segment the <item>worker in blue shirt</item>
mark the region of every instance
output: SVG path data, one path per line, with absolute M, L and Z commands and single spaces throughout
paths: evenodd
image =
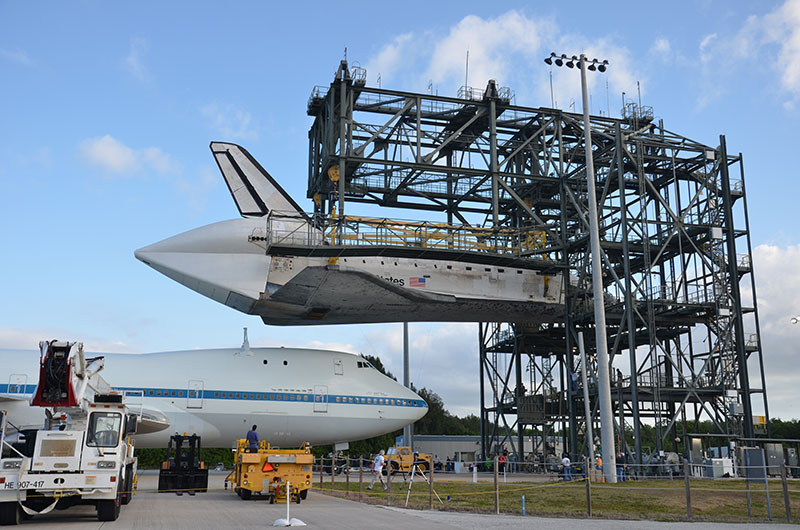
M 253 425 L 251 430 L 247 431 L 246 438 L 248 442 L 248 448 L 249 452 L 257 452 L 258 448 L 259 440 L 257 432 L 257 425 Z

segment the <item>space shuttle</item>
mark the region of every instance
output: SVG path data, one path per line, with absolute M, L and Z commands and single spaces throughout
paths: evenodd
M 177 282 L 213 300 L 247 314 L 260 316 L 265 324 L 282 325 L 342 324 L 409 321 L 456 321 L 460 322 L 511 321 L 532 323 L 554 321 L 564 310 L 563 274 L 531 266 L 532 260 L 448 249 L 432 252 L 374 241 L 369 244 L 347 245 L 321 230 L 279 184 L 243 147 L 231 143 L 213 142 L 209 146 L 242 217 L 200 227 L 136 250 L 136 258 Z
M 333 351 L 291 348 L 251 348 L 246 342 L 240 349 L 215 349 L 135 354 L 86 353 L 87 357 L 103 356 L 104 360 L 103 377 L 116 390 L 125 394 L 128 408 L 141 417 L 134 442 L 138 448 L 164 448 L 173 433 L 194 433 L 201 435 L 205 447 L 230 447 L 233 441 L 243 437 L 254 423 L 260 436 L 276 447 L 296 447 L 306 441 L 313 445 L 334 444 L 343 449 L 351 441 L 364 439 L 395 431 L 423 417 L 428 409 L 427 403 L 414 392 L 379 372 L 367 359 L 355 354 Z M 40 351 L 0 349 L 0 410 L 7 411 L 9 423 L 15 430 L 41 429 L 45 419 L 42 408 L 29 405 L 38 383 Z

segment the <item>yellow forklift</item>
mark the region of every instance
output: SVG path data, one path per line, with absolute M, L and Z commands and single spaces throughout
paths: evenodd
M 261 441 L 256 452 L 250 451 L 247 439 L 238 439 L 236 445 L 234 468 L 225 479 L 225 489 L 230 483 L 232 491 L 236 493 L 244 500 L 249 500 L 255 495 L 266 497 L 271 504 L 277 502 L 286 502 L 288 496 L 298 504 L 307 497 L 307 492 L 312 486 L 312 469 L 314 458 L 309 444 L 305 443 L 298 449 L 272 449 L 268 443 Z M 287 493 L 287 483 L 290 489 Z

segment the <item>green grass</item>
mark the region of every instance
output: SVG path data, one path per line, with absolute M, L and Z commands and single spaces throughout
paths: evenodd
M 592 517 L 614 519 L 687 520 L 684 480 L 643 480 L 612 484 L 591 483 Z M 730 479 L 713 481 L 694 479 L 691 483 L 692 520 L 728 522 L 754 522 L 767 520 L 766 496 L 763 484 L 750 484 L 752 517 L 748 517 L 745 484 L 743 480 Z M 527 515 L 566 517 L 585 517 L 587 513 L 585 482 L 569 482 L 520 482 L 499 484 L 500 513 L 521 514 L 521 497 L 525 494 Z M 439 480 L 433 484 L 444 505 L 433 496 L 433 509 L 487 513 L 494 513 L 494 491 L 492 482 L 477 484 Z M 337 477 L 332 490 L 328 475 L 323 485 L 315 483 L 314 487 L 317 491 L 358 500 L 359 492 L 358 475 L 351 478 L 348 492 L 344 477 Z M 417 478 L 412 486 L 408 507 L 418 509 L 429 509 L 429 486 L 423 480 Z M 783 496 L 780 480 L 769 482 L 770 498 L 773 520 L 786 522 Z M 800 523 L 800 484 L 789 483 L 789 494 L 793 523 Z M 364 480 L 361 502 L 386 504 L 387 494 L 379 486 L 371 491 L 365 491 L 369 481 Z M 399 478 L 392 481 L 392 505 L 405 506 L 408 485 Z

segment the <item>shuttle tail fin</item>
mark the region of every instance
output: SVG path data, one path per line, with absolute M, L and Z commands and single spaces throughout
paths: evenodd
M 218 142 L 211 142 L 210 147 L 238 209 L 243 217 L 262 217 L 273 211 L 284 213 L 292 213 L 296 212 L 307 220 L 307 217 L 300 207 L 291 197 L 259 163 L 251 156 L 249 152 L 240 146 L 232 143 Z

